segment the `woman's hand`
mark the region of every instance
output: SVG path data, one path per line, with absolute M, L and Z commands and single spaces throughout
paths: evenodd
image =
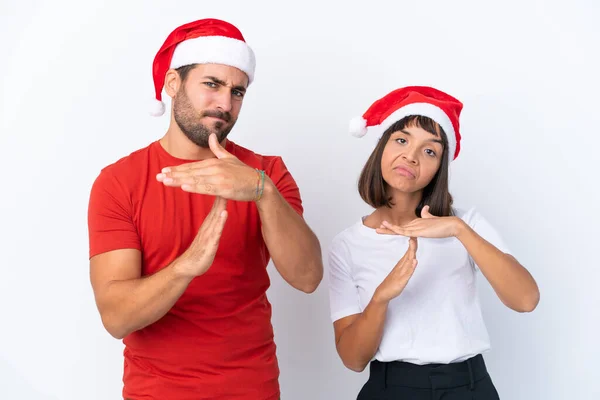
M 400 295 L 408 283 L 414 272 L 417 264 L 416 254 L 417 248 L 417 239 L 412 236 L 409 240 L 409 246 L 405 254 L 398 262 L 388 275 L 377 288 L 373 296 L 373 300 L 380 303 L 386 303 L 390 301 L 394 298 Z
M 464 222 L 459 218 L 453 216 L 447 217 L 438 217 L 429 213 L 429 206 L 424 206 L 421 212 L 421 218 L 418 218 L 405 225 L 401 226 L 393 225 L 386 221 L 382 222 L 381 227 L 376 230 L 379 234 L 395 234 L 409 237 L 442 238 L 453 237 L 457 236 Z

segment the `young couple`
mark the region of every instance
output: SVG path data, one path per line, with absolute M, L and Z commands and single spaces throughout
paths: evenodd
M 283 278 L 296 289 L 311 294 L 324 277 L 320 242 L 304 220 L 300 191 L 281 157 L 259 155 L 226 138 L 234 125 L 255 72 L 255 55 L 236 26 L 217 19 L 203 19 L 175 28 L 156 55 L 152 68 L 157 102 L 153 115 L 164 114 L 163 90 L 172 100 L 169 128 L 163 137 L 103 168 L 91 189 L 88 214 L 90 275 L 96 303 L 107 332 L 124 341 L 124 399 L 223 400 L 272 400 L 280 398 L 279 373 L 271 322 L 271 306 L 266 296 L 269 280 L 266 268 L 270 259 Z M 350 124 L 354 134 L 361 137 L 370 128 L 382 135 L 359 176 L 359 196 L 375 210 L 336 236 L 328 256 L 330 304 L 337 350 L 345 366 L 358 372 L 370 365 L 370 378 L 358 395 L 359 399 L 495 399 L 499 398 L 481 355 L 490 347 L 476 292 L 476 275 L 481 272 L 507 307 L 520 312 L 531 312 L 540 300 L 537 285 L 525 268 L 513 257 L 494 228 L 477 211 L 454 208 L 448 188 L 448 168 L 460 152 L 460 101 L 436 88 L 415 86 L 390 91 Z

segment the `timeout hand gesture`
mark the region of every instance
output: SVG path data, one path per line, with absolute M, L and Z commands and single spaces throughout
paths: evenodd
M 409 246 L 405 254 L 398 262 L 388 275 L 377 288 L 373 296 L 373 299 L 383 303 L 388 302 L 400 295 L 408 283 L 414 272 L 417 265 L 416 253 L 417 249 L 417 239 L 412 236 L 409 240 Z
M 421 218 L 418 218 L 402 226 L 393 225 L 386 221 L 382 222 L 381 227 L 376 230 L 379 234 L 393 234 L 411 237 L 438 238 L 443 238 L 452 237 L 457 235 L 462 221 L 458 218 L 453 216 L 447 217 L 438 217 L 429 213 L 429 206 L 424 206 L 421 212 Z
M 158 181 L 169 187 L 179 187 L 183 190 L 188 192 L 218 196 L 228 200 L 247 201 L 257 200 L 257 189 L 260 185 L 261 173 L 245 164 L 236 157 L 225 150 L 219 143 L 214 133 L 209 136 L 209 147 L 217 158 L 188 163 L 182 165 L 166 167 L 156 177 Z
M 218 249 L 221 237 L 227 217 L 226 205 L 228 201 L 220 197 L 216 197 L 211 210 L 203 222 L 196 236 L 190 246 L 182 255 L 179 259 L 182 271 L 187 275 L 193 277 L 202 275 L 211 267 Z

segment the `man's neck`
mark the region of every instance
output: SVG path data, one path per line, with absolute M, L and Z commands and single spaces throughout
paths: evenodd
M 202 160 L 216 157 L 210 148 L 204 148 L 199 146 L 194 143 L 176 126 L 170 126 L 165 135 L 160 139 L 160 143 L 165 150 L 173 157 L 185 160 Z M 224 147 L 226 146 L 226 139 L 220 144 Z

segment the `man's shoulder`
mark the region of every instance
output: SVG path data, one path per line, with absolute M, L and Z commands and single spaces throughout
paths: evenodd
M 105 173 L 113 175 L 126 175 L 133 168 L 143 165 L 147 165 L 148 160 L 151 149 L 155 142 L 152 142 L 151 144 L 133 151 L 127 155 L 121 157 L 100 169 L 101 173 Z
M 287 169 L 281 155 L 268 155 L 259 153 L 249 149 L 230 140 L 229 141 L 234 155 L 239 159 L 246 164 L 256 168 L 265 169 L 280 168 Z
M 144 147 L 134 150 L 128 154 L 119 158 L 112 162 L 102 167 L 99 171 L 94 181 L 94 186 L 101 187 L 112 191 L 119 186 L 121 191 L 128 192 L 142 181 L 140 172 L 147 168 L 149 163 L 152 147 L 155 142 Z

